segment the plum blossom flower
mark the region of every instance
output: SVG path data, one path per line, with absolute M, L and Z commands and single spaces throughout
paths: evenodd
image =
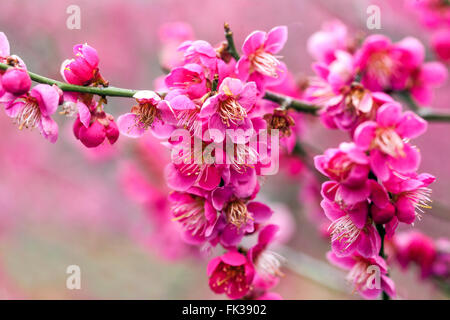
M 367 202 L 362 202 L 350 207 L 344 207 L 325 199 L 320 203 L 327 217 L 332 222 L 329 227 L 331 238 L 332 249 L 335 254 L 340 257 L 344 256 L 348 256 L 356 252 L 362 256 L 369 258 L 378 254 L 381 246 L 381 239 L 371 220 L 368 216 L 368 206 Z
M 405 232 L 397 234 L 394 238 L 393 241 L 396 258 L 403 269 L 406 269 L 410 263 L 416 263 L 420 268 L 422 278 L 425 278 L 433 273 L 433 265 L 437 256 L 437 249 L 433 239 L 418 231 L 412 231 L 410 232 Z
M 433 89 L 440 86 L 447 80 L 448 72 L 445 66 L 438 62 L 428 62 L 430 63 L 425 63 L 413 73 L 410 80 L 410 84 L 408 86 L 412 96 L 422 105 L 427 105 L 431 103 L 433 95 Z
M 207 274 L 209 278 L 209 286 L 214 292 L 220 294 L 225 293 L 230 299 L 239 299 L 245 296 L 250 290 L 250 286 L 254 276 L 254 269 L 252 264 L 246 256 L 236 251 L 229 251 L 224 254 L 211 260 L 208 265 L 207 270 Z
M 394 170 L 404 174 L 416 170 L 420 161 L 420 155 L 418 151 L 405 142 L 405 139 L 411 139 L 417 137 L 426 131 L 427 127 L 427 122 L 411 111 L 402 112 L 401 104 L 390 102 L 381 106 L 376 115 L 376 121 L 367 121 L 359 125 L 355 130 L 354 139 L 356 145 L 363 149 L 370 151 L 370 160 L 371 168 L 377 177 L 383 181 L 388 180 L 390 171 Z
M 375 91 L 380 91 L 392 89 L 395 90 L 404 90 L 411 73 L 423 63 L 425 56 L 425 50 L 423 46 L 417 39 L 410 37 L 405 38 L 399 42 L 394 44 L 386 37 L 382 35 L 373 35 L 366 38 L 361 47 L 355 54 L 355 62 L 356 66 L 362 73 L 361 83 L 370 90 Z
M 162 100 L 156 92 L 145 90 L 143 91 L 139 91 L 133 96 L 139 104 L 134 106 L 133 106 L 130 113 L 119 116 L 117 123 L 121 134 L 133 138 L 137 138 L 142 136 L 148 128 L 151 128 L 153 133 L 158 137 L 163 138 L 168 137 L 175 128 L 170 124 L 166 123 L 166 121 L 172 122 L 173 116 L 172 112 L 166 101 Z
M 210 151 L 214 150 L 213 145 L 201 141 L 201 148 L 195 146 L 194 138 L 189 141 L 182 141 L 172 146 L 172 163 L 167 165 L 164 172 L 167 184 L 173 189 L 177 191 L 185 191 L 194 186 L 207 190 L 212 190 L 219 186 L 224 165 L 216 165 Z
M 28 93 L 17 97 L 6 94 L 0 99 L 5 105 L 5 112 L 9 117 L 14 119 L 14 122 L 18 125 L 20 130 L 24 128 L 31 129 L 38 128 L 42 135 L 52 143 L 56 142 L 58 135 L 58 124 L 50 117 L 58 108 L 60 97 L 58 90 L 51 86 L 44 84 L 37 85 Z
M 280 271 L 281 267 L 285 260 L 282 256 L 268 249 L 268 247 L 274 240 L 279 228 L 278 226 L 271 224 L 266 226 L 259 231 L 257 244 L 249 249 L 248 255 L 255 267 L 255 278 L 253 284 L 254 288 L 266 290 L 270 289 L 278 283 L 279 277 L 284 276 L 284 274 Z
M 257 92 L 256 85 L 253 81 L 243 84 L 239 79 L 227 78 L 222 81 L 218 93 L 207 99 L 203 105 L 199 117 L 208 119 L 208 128 L 218 130 L 223 133 L 222 139 L 216 139 L 215 142 L 221 142 L 225 136 L 226 129 L 232 129 L 253 130 L 252 123 L 247 115 L 256 102 Z
M 245 40 L 242 47 L 243 54 L 236 65 L 236 71 L 240 79 L 244 81 L 250 80 L 256 82 L 260 89 L 266 83 L 273 83 L 281 81 L 286 74 L 285 67 L 278 59 L 276 55 L 284 46 L 287 40 L 287 26 L 279 26 L 272 29 L 267 33 L 262 31 L 253 31 Z
M 372 257 L 366 258 L 356 254 L 345 257 L 340 257 L 332 252 L 328 252 L 327 259 L 333 264 L 345 270 L 350 270 L 347 276 L 347 280 L 353 285 L 355 290 L 359 292 L 365 299 L 375 299 L 384 291 L 391 297 L 395 297 L 395 286 L 392 280 L 388 277 L 387 273 L 388 271 L 386 261 L 378 255 Z M 380 285 L 377 289 L 376 283 L 373 282 L 374 279 L 373 274 L 368 267 L 375 266 L 379 268 L 380 272 Z
M 101 77 L 98 66 L 99 64 L 99 58 L 96 49 L 86 44 L 78 44 L 73 47 L 73 54 L 75 55 L 75 59 L 68 59 L 63 62 L 61 66 L 60 72 L 65 81 L 71 84 L 82 85 L 88 85 L 95 83 L 107 85 L 107 81 Z
M 182 226 L 184 230 L 184 238 L 187 243 L 194 244 L 200 244 L 206 241 L 207 238 L 211 236 L 218 218 L 218 213 L 207 198 L 206 192 L 197 188 L 192 188 L 187 192 L 172 192 L 168 198 L 172 205 L 173 220 L 179 222 Z
M 239 243 L 245 234 L 251 233 L 255 231 L 255 226 L 266 222 L 272 215 L 272 210 L 264 204 L 259 202 L 248 202 L 235 196 L 230 188 L 226 187 L 220 187 L 212 192 L 212 203 L 215 209 L 222 213 L 221 218 L 218 223 L 217 227 L 220 232 L 220 242 L 226 247 L 230 247 Z
M 394 204 L 396 208 L 396 214 L 398 221 L 410 224 L 414 222 L 416 217 L 421 218 L 421 213 L 423 213 L 425 209 L 431 208 L 430 204 L 431 200 L 431 189 L 427 187 L 435 181 L 435 177 L 429 174 L 424 173 L 418 175 L 414 173 L 409 175 L 401 175 L 394 172 L 388 180 L 383 184 L 392 195 Z
M 445 62 L 449 62 L 450 60 L 450 33 L 448 29 L 444 29 L 440 31 L 439 31 L 434 34 L 433 35 L 431 41 L 431 46 L 433 50 L 439 59 Z
M 165 78 L 165 84 L 170 90 L 179 89 L 184 94 L 193 99 L 197 99 L 203 97 L 208 91 L 206 78 L 203 67 L 201 65 L 192 63 L 181 66 L 172 69 L 169 74 Z
M 315 60 L 328 64 L 335 60 L 336 56 L 335 55 L 338 50 L 346 51 L 351 45 L 351 40 L 348 33 L 348 30 L 345 24 L 338 20 L 333 20 L 323 24 L 321 30 L 314 33 L 308 40 L 307 45 L 307 49 L 310 54 Z
M 370 170 L 369 159 L 363 151 L 356 147 L 355 143 L 343 143 L 337 148 L 327 149 L 324 154 L 314 157 L 315 166 L 320 172 L 336 182 L 328 182 L 328 188 L 334 190 L 335 196 L 338 200 L 342 199 L 347 204 L 351 205 L 366 199 L 370 192 L 370 187 L 368 183 L 368 175 Z
M 217 69 L 217 54 L 213 47 L 208 42 L 201 40 L 191 41 L 189 40 L 184 42 L 179 46 L 178 50 L 184 53 L 184 62 L 187 64 L 193 63 L 194 64 L 198 64 L 204 67 L 206 74 L 208 78 L 212 76 L 216 73 Z

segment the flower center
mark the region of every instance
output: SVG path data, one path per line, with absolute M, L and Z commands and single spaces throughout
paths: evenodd
M 222 121 L 225 124 L 229 127 L 230 123 L 235 124 L 243 120 L 247 117 L 247 111 L 239 103 L 235 98 L 230 97 L 220 103 L 219 108 L 219 114 Z
M 338 181 L 341 181 L 346 179 L 350 171 L 353 167 L 354 165 L 353 161 L 344 154 L 338 154 L 330 160 L 330 164 L 329 165 L 326 169 L 325 171 L 334 179 Z
M 388 52 L 382 51 L 384 52 L 379 52 L 372 54 L 369 60 L 367 71 L 370 76 L 375 78 L 378 80 L 382 87 L 386 88 L 390 87 L 390 80 L 391 76 L 395 73 L 397 66 L 396 62 L 391 57 Z
M 226 213 L 228 222 L 234 225 L 238 228 L 239 228 L 246 224 L 249 219 L 253 220 L 247 209 L 247 207 L 245 203 L 241 200 L 237 200 L 232 202 L 227 206 Z
M 432 208 L 430 204 L 432 202 L 431 197 L 432 190 L 430 188 L 426 187 L 422 187 L 415 190 L 409 191 L 404 193 L 404 194 L 412 203 L 415 209 L 415 213 L 419 220 L 421 219 L 421 214 L 425 213 L 423 209 L 430 209 Z
M 31 97 L 24 98 L 25 105 L 24 106 L 17 115 L 14 121 L 19 125 L 19 129 L 22 130 L 23 128 L 32 129 L 37 127 L 41 119 L 41 111 L 38 104 L 36 99 Z
M 266 52 L 263 48 L 261 48 L 253 54 L 249 56 L 249 58 L 251 65 L 250 71 L 256 71 L 264 75 L 269 76 L 274 78 L 278 78 L 278 74 L 277 72 L 279 68 L 280 62 L 275 56 L 270 53 Z
M 216 281 L 212 283 L 212 287 L 220 287 L 226 284 L 227 288 L 227 293 L 231 293 L 231 289 L 229 283 L 232 282 L 237 286 L 239 291 L 247 290 L 250 287 L 246 281 L 245 272 L 245 268 L 243 265 L 237 266 L 233 266 L 226 264 L 222 262 L 218 269 L 219 273 L 216 279 Z
M 404 145 L 403 141 L 393 128 L 376 128 L 375 138 L 372 142 L 372 148 L 377 148 L 386 154 L 391 156 L 395 158 L 400 157 L 405 157 L 406 155 L 403 149 Z
M 361 232 L 361 231 L 353 222 L 350 218 L 348 214 L 339 218 L 331 223 L 328 229 L 329 231 L 331 230 L 331 242 L 338 241 L 342 241 L 348 245 L 344 248 L 347 249 L 357 239 Z
M 155 119 L 156 118 L 160 119 L 160 115 L 158 110 L 155 105 L 153 105 L 149 103 L 143 103 L 132 107 L 131 111 L 137 115 L 138 117 L 136 124 L 136 126 L 137 126 L 143 129 L 147 129 L 152 126 Z

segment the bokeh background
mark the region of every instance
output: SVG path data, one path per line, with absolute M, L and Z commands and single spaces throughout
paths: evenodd
M 166 158 L 165 151 L 150 136 L 138 143 L 122 137 L 114 147 L 105 146 L 95 151 L 86 150 L 72 136 L 72 119 L 55 117 L 60 126 L 60 137 L 56 145 L 51 145 L 36 132 L 19 131 L 4 114 L 0 114 L 0 298 L 49 299 L 218 299 L 208 289 L 206 274 L 207 259 L 181 243 L 174 228 L 151 217 L 164 209 L 155 204 L 156 195 L 163 198 L 166 190 L 160 174 Z M 11 43 L 12 52 L 22 57 L 30 70 L 60 80 L 59 67 L 64 59 L 71 57 L 73 44 L 86 42 L 99 51 L 102 75 L 115 86 L 140 89 L 153 89 L 155 80 L 163 74 L 160 66 L 161 50 L 170 47 L 161 36 L 161 27 L 168 23 L 180 21 L 190 25 L 196 38 L 206 40 L 215 45 L 223 40 L 223 22 L 228 22 L 234 31 L 236 44 L 240 47 L 246 35 L 256 29 L 267 30 L 277 25 L 288 25 L 290 38 L 282 53 L 284 61 L 301 83 L 311 72 L 312 59 L 306 51 L 306 40 L 327 20 L 338 18 L 354 32 L 371 33 L 366 27 L 366 10 L 369 4 L 380 5 L 382 29 L 377 31 L 397 40 L 410 34 L 429 44 L 428 31 L 422 27 L 414 14 L 404 8 L 403 1 L 323 0 L 148 0 L 2 0 L 0 6 L 0 30 L 6 33 Z M 285 299 L 359 299 L 344 282 L 344 274 L 328 265 L 323 257 L 330 244 L 317 232 L 317 225 L 308 217 L 310 208 L 298 201 L 298 194 L 303 182 L 285 172 L 265 182 L 262 195 L 279 213 L 285 228 L 286 241 L 280 250 L 291 261 L 277 290 Z M 427 133 L 416 141 L 423 154 L 422 170 L 437 175 L 437 182 L 432 185 L 435 205 L 415 226 L 434 238 L 449 236 L 450 216 L 450 164 L 450 124 L 431 124 Z M 445 298 L 432 284 L 420 281 L 415 270 L 404 273 L 394 264 L 392 275 L 397 284 L 399 295 L 404 299 Z M 316 150 L 323 150 L 347 139 L 344 134 L 328 131 L 317 121 L 308 118 L 303 127 L 303 139 Z M 66 267 L 73 264 L 81 266 L 82 290 L 66 289 Z M 69 30 L 66 26 L 68 5 L 78 5 L 81 9 L 81 30 Z M 449 109 L 450 83 L 436 91 L 433 107 L 437 109 Z M 132 100 L 111 98 L 107 107 L 115 117 L 129 110 Z M 140 194 L 132 188 L 137 183 L 144 183 L 154 197 Z

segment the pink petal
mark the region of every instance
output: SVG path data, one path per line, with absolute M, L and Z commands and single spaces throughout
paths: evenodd
M 224 79 L 219 88 L 219 93 L 224 93 L 231 96 L 236 97 L 240 95 L 243 89 L 243 84 L 240 80 L 235 78 L 228 77 Z
M 357 146 L 365 150 L 369 149 L 370 146 L 372 141 L 375 137 L 375 131 L 377 127 L 376 123 L 372 121 L 366 121 L 359 125 L 356 129 L 354 135 L 354 141 Z
M 424 64 L 423 64 L 420 70 L 419 76 L 419 80 L 426 85 L 430 85 L 437 86 L 443 84 L 446 80 L 448 76 L 448 72 L 446 67 L 442 63 L 436 62 L 429 62 Z
M 59 104 L 59 95 L 55 88 L 49 85 L 43 84 L 38 84 L 31 90 L 30 95 L 38 99 L 40 109 L 43 115 L 48 116 L 52 115 L 57 109 Z
M 388 167 L 388 162 L 387 164 L 388 157 L 385 155 L 380 151 L 376 149 L 375 149 L 371 151 L 370 156 L 370 162 L 371 168 L 374 173 L 381 181 L 385 181 L 389 179 L 390 173 L 390 171 Z
M 243 255 L 235 251 L 229 251 L 220 257 L 223 262 L 232 266 L 239 266 L 245 264 L 247 261 L 246 257 Z
M 122 115 L 117 118 L 117 123 L 119 130 L 121 134 L 131 138 L 138 138 L 142 136 L 145 132 L 145 129 L 141 126 L 136 124 L 139 124 L 139 117 L 135 114 L 131 113 L 127 113 L 123 115 Z M 81 117 L 80 120 L 81 122 Z
M 266 226 L 259 232 L 258 239 L 258 243 L 265 246 L 266 245 L 273 241 L 277 232 L 279 231 L 279 226 L 272 224 Z
M 279 52 L 284 46 L 287 40 L 288 36 L 288 30 L 286 26 L 277 26 L 270 30 L 267 35 L 267 39 L 265 43 L 265 50 L 270 53 L 275 54 Z
M 255 223 L 262 223 L 266 221 L 272 216 L 273 212 L 269 207 L 264 204 L 257 202 L 250 202 L 247 206 L 248 211 L 251 213 Z
M 87 128 L 88 128 L 90 123 L 91 117 L 91 113 L 89 109 L 83 102 L 79 101 L 76 103 L 80 120 L 83 125 Z
M 222 260 L 221 261 L 221 257 L 215 257 L 208 263 L 207 268 L 207 276 L 210 277 L 213 273 Z
M 415 209 L 413 205 L 409 199 L 405 197 L 402 196 L 396 201 L 395 205 L 397 210 L 396 214 L 399 221 L 409 224 L 413 223 L 415 220 Z
M 168 164 L 165 168 L 164 173 L 168 186 L 176 191 L 185 191 L 191 187 L 195 182 L 197 178 L 197 176 L 193 175 L 185 176 L 180 173 L 173 164 Z
M 406 37 L 395 45 L 395 47 L 400 49 L 404 51 L 407 55 L 404 61 L 408 62 L 408 67 L 415 68 L 419 66 L 423 63 L 425 56 L 425 49 L 422 43 L 417 39 L 413 37 Z
M 245 55 L 250 55 L 253 53 L 263 45 L 266 37 L 266 33 L 261 31 L 255 31 L 248 35 L 243 44 L 243 45 L 242 49 Z
M 330 221 L 334 221 L 345 215 L 345 212 L 338 207 L 335 203 L 324 199 L 325 200 L 322 200 L 320 204 L 323 209 L 326 216 Z
M 48 140 L 52 143 L 56 143 L 58 136 L 58 126 L 56 122 L 51 118 L 50 117 L 42 116 L 39 125 L 40 130 L 42 135 Z
M 398 125 L 397 124 L 396 132 L 403 138 L 407 138 L 412 139 L 417 137 L 424 133 L 427 129 L 427 122 L 412 111 L 405 111 Z
M 386 103 L 380 107 L 377 113 L 376 119 L 378 124 L 383 127 L 389 127 L 395 125 L 401 120 L 402 112 L 402 108 L 400 104 L 395 102 L 390 102 L 392 103 Z
M 0 56 L 5 57 L 11 56 L 10 55 L 10 47 L 9 42 L 6 36 L 3 32 L 0 32 Z
M 340 257 L 336 256 L 334 252 L 330 251 L 328 252 L 327 252 L 326 256 L 328 260 L 331 263 L 345 270 L 349 270 L 350 269 L 355 265 L 356 261 L 352 256 L 342 257 Z

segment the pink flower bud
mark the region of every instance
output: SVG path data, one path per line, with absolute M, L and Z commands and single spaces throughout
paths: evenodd
M 79 139 L 85 146 L 89 148 L 93 148 L 98 146 L 105 140 L 106 136 L 106 132 L 104 126 L 97 121 L 94 121 L 87 129 L 85 126 L 81 126 L 78 132 Z
M 12 68 L 7 70 L 1 79 L 4 90 L 11 93 L 15 95 L 20 95 L 24 94 L 30 90 L 31 86 L 31 80 L 26 70 L 19 68 Z
M 80 140 L 86 147 L 90 148 L 94 148 L 100 145 L 107 138 L 110 143 L 113 144 L 118 140 L 119 135 L 119 131 L 117 126 L 112 116 L 104 113 L 93 116 L 89 127 L 84 126 L 78 116 L 75 122 L 73 127 L 73 131 L 76 138 Z
M 393 205 L 389 203 L 384 208 L 380 208 L 375 205 L 374 204 L 371 208 L 371 214 L 373 219 L 376 224 L 383 224 L 387 223 L 394 217 L 395 213 L 395 208 Z

